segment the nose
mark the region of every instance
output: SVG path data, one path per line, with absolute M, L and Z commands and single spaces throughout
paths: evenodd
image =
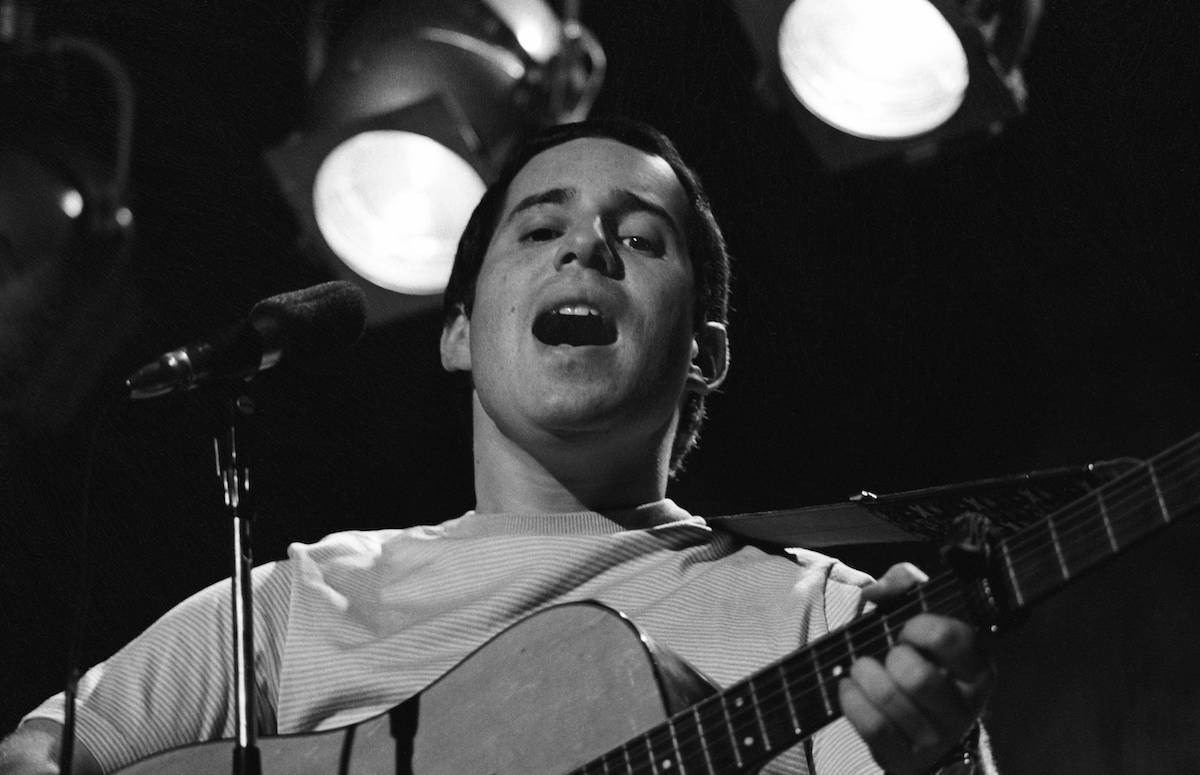
M 561 243 L 561 247 L 555 259 L 556 269 L 562 270 L 569 265 L 593 269 L 608 277 L 620 280 L 623 275 L 623 266 L 615 246 L 600 216 L 589 223 L 580 223 L 570 229 Z

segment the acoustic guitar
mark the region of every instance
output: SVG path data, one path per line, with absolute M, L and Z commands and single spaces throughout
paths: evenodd
M 723 691 L 714 687 L 683 661 L 657 646 L 619 613 L 595 603 L 564 604 L 540 611 L 499 634 L 427 689 L 378 717 L 339 730 L 259 739 L 265 775 L 397 774 L 436 775 L 562 773 L 606 775 L 611 773 L 700 774 L 751 772 L 839 716 L 836 682 L 858 656 L 885 656 L 906 620 L 923 611 L 953 616 L 995 630 L 1009 617 L 1174 521 L 1194 514 L 1200 505 L 1200 433 L 1133 469 L 1039 522 L 968 554 L 965 565 L 980 564 L 981 574 L 946 571 L 909 593 L 897 604 L 857 619 Z M 220 741 L 169 750 L 121 770 L 122 775 L 185 773 L 224 775 L 230 771 L 232 742 Z

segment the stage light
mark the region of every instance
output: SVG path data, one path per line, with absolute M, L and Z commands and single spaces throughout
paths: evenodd
M 1040 17 L 1040 0 L 1002 0 L 998 2 L 962 4 L 951 0 L 783 0 L 772 3 L 737 0 L 735 8 L 763 64 L 762 85 L 770 101 L 785 104 L 814 152 L 829 169 L 842 170 L 896 156 L 912 161 L 930 158 L 949 143 L 999 133 L 1006 122 L 1023 112 L 1025 93 L 1019 67 Z
M 368 298 L 368 325 L 376 325 L 439 306 L 461 230 L 503 156 L 528 133 L 548 124 L 585 117 L 601 84 L 605 63 L 601 47 L 578 23 L 578 3 L 568 3 L 561 20 L 542 0 L 469 0 L 465 2 L 391 1 L 343 25 L 317 25 L 311 38 L 308 118 L 303 129 L 267 153 L 267 160 L 303 228 L 305 252 L 320 261 L 333 275 L 359 284 Z
M 0 3 L 0 102 L 6 109 L 0 113 L 0 282 L 15 278 L 46 263 L 69 261 L 72 254 L 123 232 L 133 221 L 126 204 L 133 118 L 133 90 L 126 70 L 111 52 L 93 41 L 62 35 L 40 40 L 35 34 L 32 7 L 6 0 Z M 88 77 L 102 76 L 108 89 L 99 95 L 88 94 Z
M 84 191 L 95 190 L 95 179 L 86 172 L 93 166 L 84 157 L 73 154 L 70 163 L 60 163 L 22 142 L 9 140 L 0 143 L 0 284 L 7 280 L 15 280 L 45 262 L 66 260 L 73 249 L 85 236 L 88 230 L 82 216 L 86 206 Z
M 314 216 L 328 244 L 351 269 L 378 286 L 401 293 L 418 294 L 438 293 L 446 285 L 449 269 L 441 259 L 453 250 L 470 213 L 470 202 L 481 197 L 485 187 L 479 174 L 465 160 L 428 136 L 399 130 L 373 130 L 355 135 L 334 149 L 323 162 L 313 183 Z M 450 207 L 434 207 L 437 202 L 450 203 Z
M 0 0 L 0 147 L 0 424 L 11 422 L 42 433 L 57 433 L 68 427 L 87 402 L 132 321 L 129 307 L 121 304 L 130 260 L 133 215 L 127 205 L 134 117 L 134 93 L 127 71 L 110 49 L 94 41 L 63 34 L 44 36 L 36 29 L 33 4 L 19 0 Z

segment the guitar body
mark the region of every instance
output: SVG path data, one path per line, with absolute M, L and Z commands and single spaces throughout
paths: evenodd
M 385 774 L 442 775 L 564 773 L 614 748 L 717 690 L 677 656 L 655 646 L 618 612 L 593 602 L 554 606 L 529 617 L 495 637 L 427 689 L 388 712 L 351 727 L 325 732 L 259 739 L 263 775 L 381 775 Z M 173 749 L 120 770 L 121 775 L 158 775 L 162 773 L 192 773 L 196 775 L 229 775 L 232 758 L 232 742 L 222 741 Z

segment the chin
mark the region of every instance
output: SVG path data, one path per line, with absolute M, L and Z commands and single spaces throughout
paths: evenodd
M 534 415 L 537 424 L 558 434 L 577 432 L 594 432 L 614 425 L 621 421 L 622 414 L 619 404 L 614 403 L 611 393 L 606 395 L 582 396 L 577 395 L 562 399 L 544 403 Z

